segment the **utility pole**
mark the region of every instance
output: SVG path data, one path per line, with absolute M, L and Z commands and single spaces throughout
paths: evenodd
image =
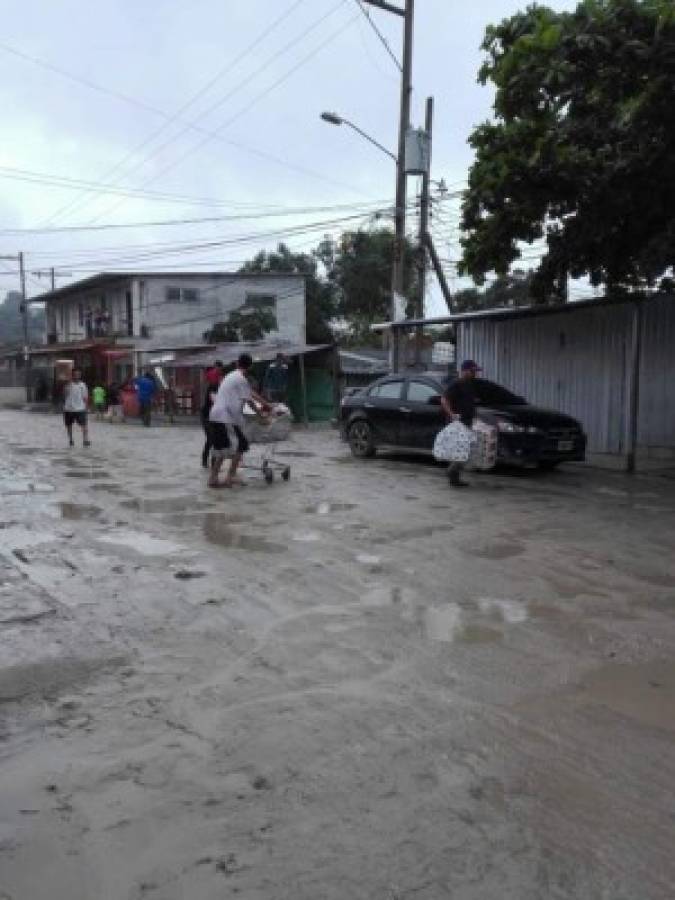
M 29 403 L 30 399 L 30 360 L 28 302 L 26 292 L 26 277 L 23 252 L 18 252 L 17 254 L 0 256 L 0 260 L 10 260 L 18 263 L 19 269 L 21 302 L 20 300 L 20 310 L 22 318 L 23 332 L 23 352 L 26 375 L 26 398 Z
M 404 32 L 398 149 L 395 209 L 395 239 L 392 272 L 391 318 L 393 323 L 396 316 L 396 296 L 404 294 L 405 280 L 406 183 L 405 156 L 406 135 L 410 125 L 411 98 L 412 92 L 413 40 L 414 32 L 414 0 L 406 0 L 403 9 L 385 0 L 362 0 L 367 4 L 397 15 L 404 19 Z M 398 372 L 400 368 L 400 352 L 398 329 L 392 329 L 391 367 L 393 372 Z
M 434 97 L 429 97 L 426 102 L 425 130 L 428 137 L 428 165 L 422 176 L 422 185 L 420 211 L 418 261 L 418 294 L 415 314 L 418 319 L 424 318 L 424 304 L 426 292 L 426 279 L 427 251 L 425 237 L 429 232 L 430 196 L 433 126 L 434 104 Z M 417 326 L 415 330 L 415 345 L 414 364 L 416 368 L 420 368 L 423 337 L 423 326 Z

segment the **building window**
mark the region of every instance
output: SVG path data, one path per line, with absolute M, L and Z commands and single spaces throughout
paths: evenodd
M 187 288 L 182 290 L 182 300 L 185 302 L 195 302 L 199 300 L 199 290 L 194 288 Z
M 166 287 L 166 302 L 180 302 L 181 298 L 181 292 L 180 288 L 174 287 Z
M 188 302 L 197 302 L 200 298 L 199 289 L 192 288 L 166 287 L 166 301 L 171 303 Z
M 256 293 L 247 293 L 245 307 L 250 310 L 267 310 L 272 312 L 276 312 L 277 299 L 275 295 Z

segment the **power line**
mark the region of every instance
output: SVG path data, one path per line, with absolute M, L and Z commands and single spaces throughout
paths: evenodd
M 402 72 L 402 65 L 393 51 L 385 37 L 380 31 L 371 16 L 369 11 L 365 8 L 360 0 L 354 0 L 383 45 L 386 51 L 396 65 L 400 72 Z
M 358 16 L 354 16 L 341 26 L 290 69 L 255 97 L 245 106 L 225 122 L 212 134 L 208 134 L 171 163 L 154 175 L 142 182 L 142 187 L 155 182 L 209 142 L 216 136 L 220 136 L 224 130 L 252 109 L 259 102 L 266 97 L 287 80 L 344 32 L 353 25 Z M 108 209 L 103 214 L 109 214 L 119 207 L 123 201 L 119 201 L 115 206 Z M 96 216 L 89 222 L 96 222 L 100 216 Z M 345 0 L 341 0 L 340 6 L 344 4 Z
M 274 61 L 285 54 L 342 6 L 346 0 L 341 0 L 324 15 L 314 22 L 299 35 L 270 57 L 265 63 L 258 67 L 250 74 L 236 84 L 223 96 L 196 117 L 186 123 L 181 121 L 181 115 L 212 87 L 222 77 L 237 66 L 240 61 L 247 58 L 257 45 L 280 24 L 285 21 L 293 10 L 305 0 L 296 0 L 289 10 L 276 20 L 229 65 L 224 68 L 174 114 L 148 137 L 127 154 L 122 161 L 113 168 L 112 172 L 123 169 L 130 160 L 151 143 L 173 123 L 177 121 L 185 127 L 153 149 L 144 154 L 142 158 L 126 169 L 124 177 L 127 178 L 168 146 L 177 141 L 186 133 L 194 128 L 212 112 L 236 94 L 268 68 Z M 86 204 L 86 198 L 81 198 L 75 205 L 81 205 L 83 199 Z

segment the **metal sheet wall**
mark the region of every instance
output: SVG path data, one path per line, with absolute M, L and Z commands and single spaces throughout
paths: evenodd
M 640 409 L 638 421 L 638 446 L 645 447 L 675 448 L 675 296 L 666 296 L 650 300 L 644 307 L 643 330 L 640 381 Z
M 486 377 L 496 381 L 525 396 L 531 402 L 566 412 L 581 421 L 589 437 L 589 451 L 619 454 L 625 452 L 626 417 L 627 351 L 630 345 L 632 306 L 627 304 L 604 309 L 580 309 L 576 312 L 517 319 L 472 321 L 462 323 L 458 330 L 458 357 L 477 359 L 484 368 Z

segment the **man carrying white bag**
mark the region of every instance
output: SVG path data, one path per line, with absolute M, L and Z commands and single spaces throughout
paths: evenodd
M 460 375 L 449 387 L 446 393 L 441 399 L 441 404 L 450 424 L 440 432 L 436 439 L 433 452 L 435 458 L 449 463 L 448 474 L 450 484 L 454 487 L 467 487 L 467 483 L 461 479 L 461 473 L 471 454 L 471 445 L 475 437 L 471 431 L 476 412 L 476 403 L 472 381 L 481 370 L 474 360 L 466 360 L 461 364 Z

